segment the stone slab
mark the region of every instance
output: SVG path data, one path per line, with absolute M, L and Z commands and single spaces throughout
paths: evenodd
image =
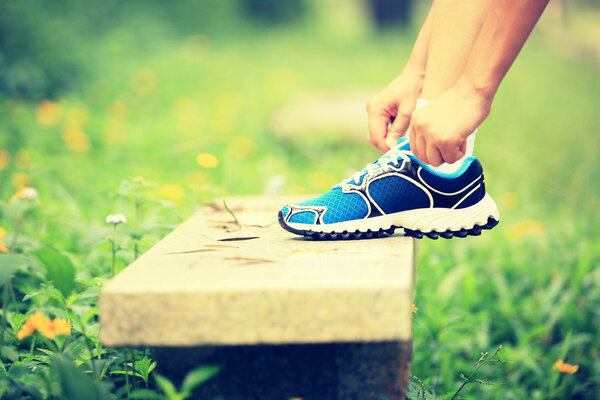
M 231 198 L 227 203 L 241 224 L 235 224 L 232 216 L 222 206 L 206 207 L 196 213 L 104 286 L 99 300 L 102 343 L 107 346 L 135 345 L 172 346 L 352 342 L 393 341 L 409 341 L 412 337 L 411 320 L 414 280 L 414 241 L 402 236 L 356 241 L 315 241 L 298 237 L 282 230 L 276 222 L 276 211 L 290 198 L 258 197 Z

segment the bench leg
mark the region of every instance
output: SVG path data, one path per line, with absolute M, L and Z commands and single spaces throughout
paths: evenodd
M 157 348 L 158 372 L 179 384 L 188 371 L 199 365 L 219 365 L 221 369 L 218 375 L 197 389 L 194 398 L 211 400 L 221 396 L 226 400 L 288 400 L 296 397 L 305 400 L 404 400 L 410 377 L 410 363 L 413 345 L 409 342 L 393 342 L 272 345 L 240 346 L 207 346 L 192 348 Z

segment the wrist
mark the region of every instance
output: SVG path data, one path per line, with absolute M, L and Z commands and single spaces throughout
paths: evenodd
M 488 79 L 484 79 L 471 76 L 467 74 L 463 74 L 454 85 L 460 90 L 471 98 L 478 100 L 478 102 L 491 104 L 492 101 L 499 86 L 494 82 Z
M 401 74 L 422 83 L 424 79 L 425 75 L 425 67 L 420 65 L 419 63 L 411 63 L 409 59 L 409 61 L 402 70 Z
M 400 75 L 402 76 L 403 81 L 408 83 L 413 86 L 413 90 L 418 96 L 421 93 L 423 86 L 425 75 L 425 70 L 417 67 L 413 66 L 407 64 L 402 71 Z
M 469 99 L 469 101 L 481 108 L 487 113 L 489 113 L 493 99 L 495 95 L 497 88 L 493 83 L 471 79 L 463 75 L 456 83 L 454 87 L 463 97 Z

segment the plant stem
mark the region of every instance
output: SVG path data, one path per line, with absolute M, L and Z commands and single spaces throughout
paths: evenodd
M 21 231 L 24 218 L 22 214 L 17 218 L 15 225 L 15 227 L 10 246 L 9 247 L 9 252 L 14 252 L 15 247 L 19 236 Z
M 33 356 L 34 349 L 35 349 L 36 338 L 37 337 L 33 336 L 30 348 L 30 356 Z
M 117 224 L 113 224 L 113 234 L 111 239 L 112 255 L 111 273 L 111 277 L 114 277 L 115 273 L 116 257 L 116 245 L 115 241 L 116 237 L 116 230 Z
M 133 349 L 130 349 L 129 351 L 132 364 L 132 370 L 133 388 L 134 390 L 137 389 L 137 380 L 135 379 L 136 375 L 135 359 L 135 355 Z
M 130 390 L 129 381 L 129 372 L 127 364 L 127 356 L 126 349 L 124 349 L 123 352 L 124 367 L 125 375 L 127 397 L 129 397 Z
M 5 334 L 7 321 L 8 304 L 9 300 L 8 288 L 11 278 L 9 278 L 5 284 L 3 291 L 3 310 L 1 330 L 0 337 L 0 359 L 2 358 L 4 341 Z
M 487 352 L 483 354 L 481 358 L 478 361 L 476 366 L 472 372 L 465 380 L 463 383 L 455 393 L 450 400 L 454 400 L 465 386 L 472 381 L 471 380 L 471 379 L 478 370 L 484 365 L 490 361 L 492 361 L 500 351 L 501 350 L 501 346 L 500 346 L 493 355 L 487 358 L 484 357 L 487 355 Z
M 134 224 L 133 228 L 135 237 L 134 238 L 134 260 L 138 258 L 139 254 L 138 243 L 138 226 L 141 203 L 139 196 L 139 185 L 135 188 L 134 199 Z

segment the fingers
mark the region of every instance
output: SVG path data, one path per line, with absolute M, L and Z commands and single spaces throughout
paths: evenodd
M 466 149 L 465 142 L 458 146 L 443 140 L 438 140 L 423 126 L 416 122 L 409 127 L 409 140 L 413 154 L 422 162 L 437 167 L 444 163 L 452 164 L 462 158 L 465 154 Z
M 386 136 L 389 122 L 391 117 L 381 112 L 383 109 L 378 109 L 370 104 L 367 105 L 368 121 L 368 135 L 367 139 L 378 151 L 385 152 L 390 149 L 386 145 Z
M 462 158 L 466 153 L 461 149 L 462 145 L 460 146 L 451 145 L 445 144 L 447 145 L 437 146 L 441 154 L 444 163 L 452 164 Z
M 410 123 L 410 112 L 401 112 L 399 111 L 390 127 L 387 132 L 386 143 L 387 148 L 391 148 L 397 145 L 399 139 L 405 134 L 408 127 Z

